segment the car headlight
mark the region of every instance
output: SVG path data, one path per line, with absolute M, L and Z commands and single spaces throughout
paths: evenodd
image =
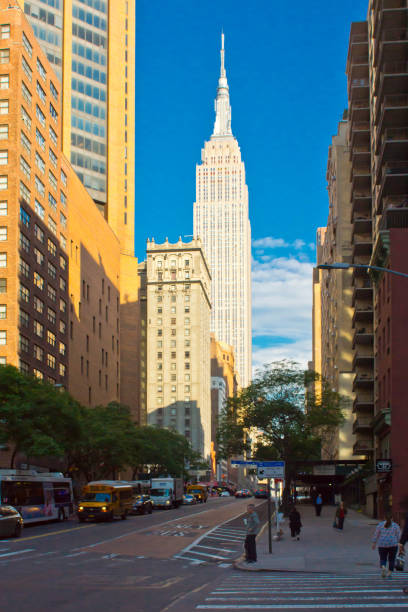
M 102 511 L 107 511 L 107 507 L 105 506 L 103 506 L 102 509 Z
M 84 509 L 84 507 L 83 506 L 79 506 L 78 510 L 81 511 L 85 510 Z
M 166 505 L 169 505 L 170 503 L 170 502 L 168 499 L 166 502 Z

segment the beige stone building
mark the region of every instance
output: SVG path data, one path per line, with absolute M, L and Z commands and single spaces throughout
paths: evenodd
M 209 460 L 211 447 L 211 390 L 210 367 L 210 324 L 211 306 L 210 302 L 211 278 L 200 240 L 196 239 L 184 244 L 180 238 L 177 243 L 156 244 L 153 240 L 147 242 L 147 258 L 145 266 L 139 265 L 142 303 L 147 303 L 142 307 L 141 314 L 145 311 L 146 322 L 141 324 L 141 341 L 143 370 L 141 374 L 141 405 L 145 403 L 147 424 L 176 429 L 190 440 L 193 448 Z
M 354 397 L 353 388 L 353 379 L 354 337 L 352 325 L 353 308 L 352 270 L 340 274 L 327 270 L 317 270 L 319 275 L 321 319 L 320 331 L 321 353 L 321 363 L 319 372 L 332 389 L 341 394 L 344 400 L 343 410 L 345 422 L 330 439 L 325 440 L 323 446 L 323 459 L 352 459 L 354 438 L 353 433 L 353 423 L 354 417 L 352 411 Z M 333 138 L 329 150 L 326 179 L 327 179 L 329 202 L 329 214 L 323 240 L 317 251 L 317 263 L 350 262 L 352 257 L 352 247 L 351 243 L 352 227 L 350 216 L 351 166 L 347 138 L 349 124 L 345 113 L 345 119 L 339 123 L 337 133 Z

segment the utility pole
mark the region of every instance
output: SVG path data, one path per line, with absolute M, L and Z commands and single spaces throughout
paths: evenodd
M 268 507 L 268 534 L 269 550 L 269 554 L 272 554 L 272 535 L 271 514 L 271 479 L 269 478 L 267 479 L 268 495 L 268 503 L 267 501 Z

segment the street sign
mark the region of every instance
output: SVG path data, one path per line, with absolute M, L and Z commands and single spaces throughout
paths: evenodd
M 258 462 L 258 478 L 262 479 L 265 478 L 284 478 L 285 472 L 285 461 L 271 461 L 267 462 Z
M 256 467 L 259 463 L 259 462 L 251 460 L 231 460 L 231 465 L 239 465 L 250 466 L 254 466 Z

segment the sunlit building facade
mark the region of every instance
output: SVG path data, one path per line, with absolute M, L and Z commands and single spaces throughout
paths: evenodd
M 211 329 L 219 340 L 233 346 L 241 385 L 245 387 L 251 381 L 251 233 L 248 206 L 248 190 L 245 178 L 245 168 L 238 143 L 231 130 L 231 111 L 228 85 L 224 63 L 224 37 L 222 34 L 221 69 L 215 104 L 216 115 L 213 133 L 209 141 L 204 144 L 201 161 L 196 170 L 196 201 L 194 205 L 194 235 L 201 238 L 210 267 L 212 276 L 212 308 Z

